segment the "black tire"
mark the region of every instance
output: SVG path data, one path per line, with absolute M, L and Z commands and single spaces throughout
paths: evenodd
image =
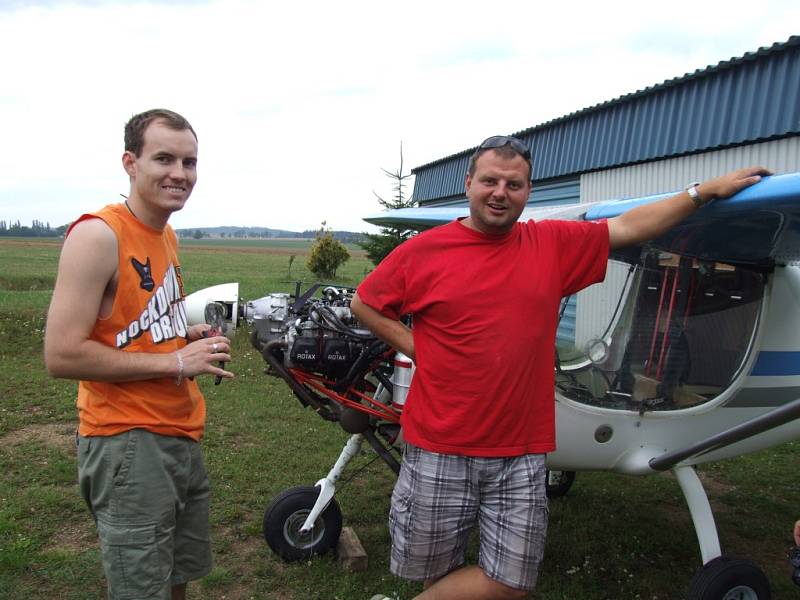
M 265 512 L 263 524 L 263 533 L 266 542 L 273 551 L 286 561 L 290 562 L 309 558 L 314 555 L 323 554 L 337 545 L 342 527 L 342 513 L 334 498 L 319 517 L 308 534 L 302 536 L 299 530 L 313 507 L 319 494 L 319 488 L 312 486 L 299 486 L 283 491 L 271 501 Z
M 687 600 L 770 600 L 771 596 L 770 586 L 766 577 L 759 567 L 751 561 L 722 556 L 714 559 L 699 569 L 691 581 Z
M 567 494 L 573 483 L 576 475 L 574 471 L 556 471 L 546 470 L 546 493 L 548 498 L 557 498 L 562 497 Z

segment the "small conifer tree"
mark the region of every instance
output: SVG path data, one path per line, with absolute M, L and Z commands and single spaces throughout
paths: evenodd
M 321 227 L 317 232 L 315 237 L 315 241 L 311 248 L 310 254 L 306 262 L 306 267 L 314 274 L 321 279 L 330 279 L 335 277 L 337 269 L 346 262 L 350 258 L 350 254 L 344 245 L 339 241 L 334 238 L 333 233 L 330 229 L 326 229 L 326 222 L 323 221 Z

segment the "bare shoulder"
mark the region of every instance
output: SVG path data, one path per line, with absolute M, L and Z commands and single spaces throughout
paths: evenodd
M 92 218 L 77 223 L 70 232 L 63 245 L 59 265 L 59 273 L 81 271 L 94 278 L 98 277 L 107 281 L 111 279 L 116 271 L 118 258 L 118 244 L 116 236 L 111 228 L 102 219 Z
M 115 261 L 118 244 L 116 236 L 109 225 L 99 218 L 92 218 L 81 221 L 74 226 L 65 240 L 62 251 L 62 258 L 65 253 L 72 253 L 77 250 L 81 251 L 91 249 L 95 250 L 90 254 L 100 255 L 113 250 Z
M 116 236 L 111 228 L 106 222 L 99 218 L 88 218 L 74 225 L 65 241 L 65 245 L 78 242 L 113 243 L 116 247 L 117 243 Z
M 108 313 L 113 299 L 118 268 L 118 244 L 113 230 L 101 219 L 93 218 L 77 223 L 65 239 L 58 267 L 58 272 L 48 315 L 48 324 L 46 336 L 46 355 L 52 356 L 53 349 L 58 346 L 57 340 L 78 340 L 87 338 L 97 317 Z

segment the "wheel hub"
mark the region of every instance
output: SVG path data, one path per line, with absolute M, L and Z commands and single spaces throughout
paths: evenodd
M 308 532 L 302 532 L 301 529 L 311 510 L 303 509 L 295 512 L 286 519 L 284 524 L 283 531 L 284 537 L 287 542 L 293 546 L 300 549 L 308 549 L 319 543 L 325 532 L 324 521 L 318 518 Z
M 758 594 L 750 586 L 736 586 L 728 591 L 724 596 L 722 600 L 758 600 Z

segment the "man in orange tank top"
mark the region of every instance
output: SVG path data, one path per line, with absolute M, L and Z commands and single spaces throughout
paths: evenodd
M 199 443 L 205 423 L 205 402 L 193 377 L 207 373 L 230 379 L 234 375 L 217 365 L 230 359 L 230 345 L 224 336 L 202 337 L 209 325 L 187 325 L 182 275 L 177 253 L 177 239 L 168 221 L 173 212 L 183 209 L 197 179 L 197 136 L 182 115 L 159 108 L 133 116 L 125 127 L 125 149 L 121 161 L 131 183 L 127 200 L 81 216 L 70 226 L 64 243 L 45 333 L 45 362 L 51 376 L 79 380 L 78 472 L 80 489 L 96 521 L 110 598 L 184 599 L 187 581 L 204 576 L 212 569 L 208 519 L 209 487 Z

